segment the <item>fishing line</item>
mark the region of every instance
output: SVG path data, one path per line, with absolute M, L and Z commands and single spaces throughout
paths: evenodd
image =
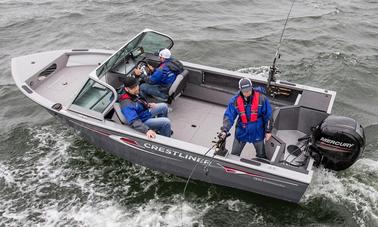
M 195 170 L 199 163 L 198 161 L 193 168 L 186 182 L 183 192 L 183 201 L 185 201 L 185 195 L 188 184 Z M 209 148 L 202 156 L 205 157 L 209 151 L 213 149 L 217 144 L 215 144 Z M 181 221 L 183 221 L 183 204 L 182 202 L 181 209 Z M 215 155 L 214 153 L 213 158 Z M 183 222 L 182 225 L 183 227 Z
M 280 39 L 275 55 L 272 66 L 270 68 L 267 86 L 267 91 L 268 95 L 272 96 L 271 94 L 272 90 L 271 91 L 270 85 L 272 81 L 275 81 L 275 77 L 276 71 L 277 70 L 276 65 L 277 59 L 281 58 L 279 52 L 282 41 L 283 36 L 285 29 L 286 31 L 286 26 L 290 15 L 294 4 L 295 2 L 295 0 L 293 0 L 288 14 L 284 24 L 284 26 L 281 34 Z M 273 92 L 273 97 L 274 97 L 274 93 Z
M 279 52 L 282 41 L 283 36 L 285 29 L 286 31 L 286 26 L 290 15 L 294 4 L 295 2 L 295 0 L 293 0 L 291 6 L 291 7 L 287 16 L 286 20 L 284 24 L 284 27 L 281 34 L 279 43 L 276 53 L 276 58 L 279 54 Z
M 186 182 L 183 193 L 183 197 L 185 198 L 185 193 L 189 182 L 194 172 L 194 171 L 198 165 L 199 163 L 198 161 L 195 166 L 193 168 Z M 209 151 L 213 149 L 213 148 L 217 145 L 215 144 L 209 148 L 203 155 L 203 157 L 205 157 Z
M 204 170 L 206 177 L 209 171 L 208 168 L 213 160 L 214 160 L 214 158 L 217 153 L 215 151 L 214 153 L 210 160 L 204 167 Z

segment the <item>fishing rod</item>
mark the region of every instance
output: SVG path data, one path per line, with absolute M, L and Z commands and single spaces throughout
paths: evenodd
M 275 55 L 272 66 L 270 67 L 268 79 L 267 84 L 267 92 L 270 96 L 274 97 L 277 92 L 278 91 L 273 91 L 272 87 L 271 86 L 271 82 L 275 82 L 276 80 L 275 75 L 277 71 L 276 64 L 278 60 L 280 57 L 280 48 L 282 41 L 283 35 L 286 28 L 287 23 L 293 7 L 295 0 L 293 0 L 288 14 L 286 19 L 284 25 L 280 38 L 280 39 Z

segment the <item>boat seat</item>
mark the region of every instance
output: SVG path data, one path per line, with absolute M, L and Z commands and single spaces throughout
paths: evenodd
M 184 90 L 186 86 L 187 76 L 189 72 L 189 71 L 185 69 L 182 73 L 178 74 L 175 80 L 170 87 L 169 91 L 168 92 L 168 96 L 169 96 L 167 100 L 164 100 L 158 97 L 152 97 L 155 99 L 159 101 L 166 102 L 169 104 L 170 104 L 183 93 L 183 89 Z
M 105 78 L 105 82 L 110 85 L 117 90 L 118 89 L 123 86 L 124 75 L 117 73 L 109 72 L 104 76 Z
M 121 109 L 120 103 L 116 102 L 113 106 L 114 110 L 114 113 L 111 119 L 116 122 L 122 124 L 127 124 L 127 121 L 122 112 Z
M 175 80 L 171 86 L 168 93 L 169 96 L 173 96 L 174 98 L 181 94 L 182 93 L 184 89 L 186 84 L 187 76 L 189 72 L 188 70 L 184 70 L 183 72 L 178 75 L 177 76 Z

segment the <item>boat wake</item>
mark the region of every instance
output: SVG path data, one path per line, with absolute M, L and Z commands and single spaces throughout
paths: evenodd
M 332 202 L 336 207 L 343 206 L 359 226 L 378 226 L 378 183 L 376 180 L 378 177 L 378 162 L 373 160 L 364 158 L 359 160 L 349 169 L 343 172 L 338 173 L 324 169 L 318 169 L 316 170 L 311 184 L 304 196 L 301 203 L 308 206 L 315 201 L 320 200 L 326 203 Z
M 256 67 L 249 67 L 238 69 L 237 72 L 244 73 L 252 75 L 256 75 L 261 76 L 267 78 L 268 78 L 269 74 L 269 72 L 270 66 L 258 66 Z
M 196 223 L 201 226 L 200 217 L 206 213 L 208 206 L 189 202 L 183 202 L 180 194 L 174 194 L 168 197 L 161 198 L 157 191 L 161 190 L 158 183 L 161 180 L 172 183 L 173 179 L 169 179 L 169 177 L 137 165 L 132 165 L 111 155 L 109 155 L 76 137 L 70 130 L 61 129 L 59 125 L 33 127 L 25 132 L 26 144 L 31 147 L 21 154 L 0 163 L 0 225 L 17 226 L 41 224 L 45 226 L 68 225 L 102 226 L 106 225 L 113 226 L 181 226 L 182 222 L 186 226 Z

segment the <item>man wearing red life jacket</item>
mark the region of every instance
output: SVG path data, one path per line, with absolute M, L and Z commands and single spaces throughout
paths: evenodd
M 266 158 L 264 143 L 264 139 L 269 140 L 271 136 L 272 124 L 272 110 L 269 102 L 265 95 L 253 89 L 251 80 L 247 78 L 242 78 L 239 82 L 239 93 L 232 97 L 224 114 L 222 130 L 222 136 L 224 139 L 231 128 L 236 118 L 238 117 L 235 132 L 235 137 L 232 148 L 231 154 L 240 156 L 241 153 L 246 143 L 253 143 L 256 151 L 256 156 L 259 158 Z

